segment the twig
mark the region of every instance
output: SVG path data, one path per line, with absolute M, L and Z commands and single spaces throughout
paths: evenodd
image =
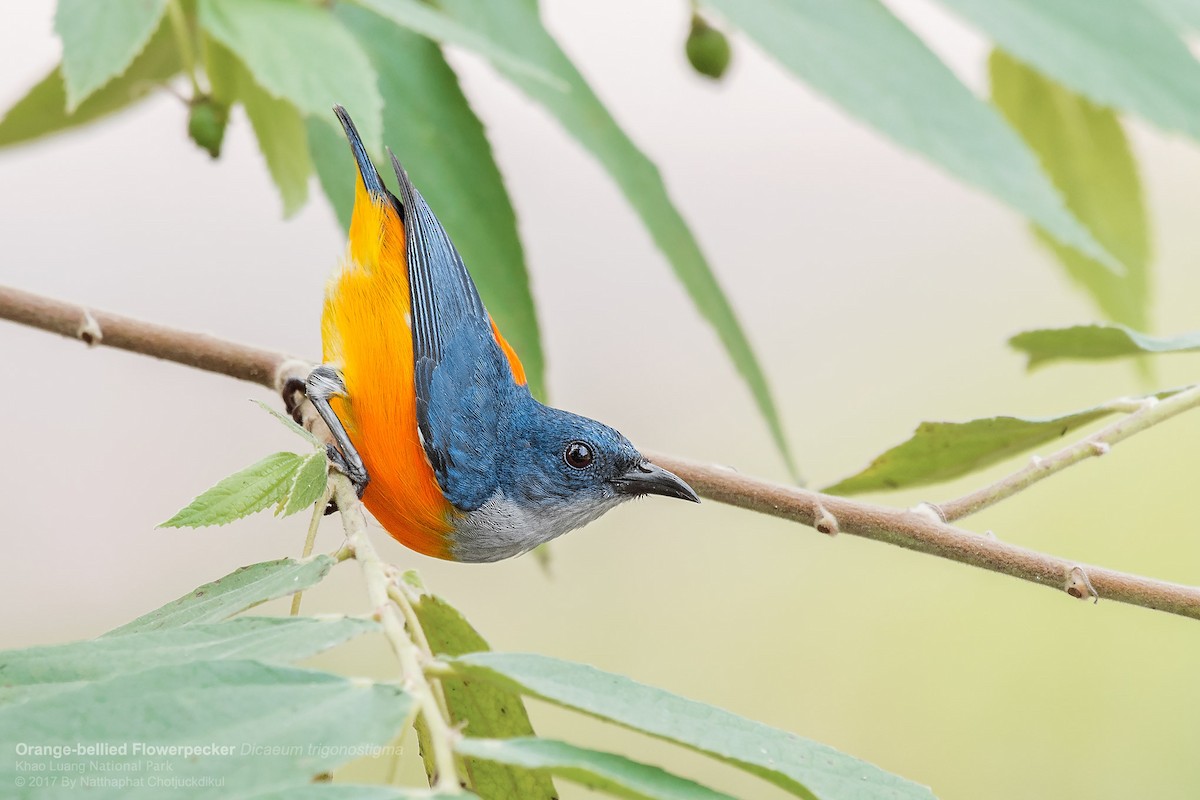
M 436 792 L 456 793 L 461 789 L 453 747 L 455 735 L 423 670 L 421 652 L 407 632 L 396 605 L 389 596 L 389 567 L 379 556 L 369 540 L 364 512 L 353 488 L 345 476 L 335 472 L 333 479 L 334 494 L 347 537 L 347 541 L 362 569 L 370 601 L 401 666 L 406 692 L 416 700 L 419 713 L 427 727 L 437 773 L 431 788 Z
M 388 586 L 388 596 L 400 608 L 413 639 L 425 658 L 425 664 L 433 660 L 435 656 L 408 593 L 407 589 L 394 579 Z M 435 679 L 431 684 L 436 699 L 446 718 L 450 719 L 449 707 L 441 681 Z
M 978 512 L 1027 488 L 1035 483 L 1083 460 L 1107 454 L 1114 445 L 1135 434 L 1200 405 L 1200 386 L 1194 386 L 1162 400 L 1150 397 L 1138 402 L 1132 413 L 1095 433 L 1046 457 L 1034 457 L 1021 469 L 992 484 L 955 499 L 935 506 L 945 521 L 951 522 Z M 1113 405 L 1120 410 L 1130 410 L 1127 402 L 1119 402 Z
M 650 456 L 656 463 L 676 473 L 705 498 L 809 525 L 822 524 L 828 531 L 856 535 L 1008 575 L 1067 592 L 1083 580 L 1091 584 L 1093 594 L 1106 599 L 1200 619 L 1200 587 L 1187 586 L 1080 564 L 957 528 L 928 513 L 884 507 L 785 486 L 739 474 L 729 469 L 659 454 Z M 305 374 L 304 363 L 283 355 L 105 313 L 91 312 L 104 335 L 101 343 L 248 380 L 280 392 L 287 378 Z M 0 287 L 0 317 L 76 338 L 87 311 L 79 306 Z M 1125 431 L 1123 438 L 1137 431 Z
M 320 522 L 324 514 L 325 507 L 330 495 L 328 486 L 320 500 L 314 505 L 301 558 L 306 559 L 310 556 L 313 550 Z M 299 616 L 303 589 L 293 595 L 290 611 L 290 616 Z
M 1101 598 L 1200 619 L 1200 588 L 1172 583 L 1078 563 L 1011 544 L 946 524 L 932 514 L 880 506 L 780 485 L 756 478 L 746 477 L 728 469 L 661 454 L 651 454 L 652 461 L 684 478 L 700 495 L 716 501 L 813 526 L 822 510 L 836 521 L 839 532 L 854 535 L 986 569 L 1064 591 L 1074 588 L 1080 570 Z
M 134 352 L 259 384 L 277 390 L 281 382 L 280 371 L 298 362 L 279 353 L 227 341 L 202 333 L 191 332 L 108 313 L 14 289 L 0 286 L 0 318 L 77 339 L 91 345 L 104 345 Z

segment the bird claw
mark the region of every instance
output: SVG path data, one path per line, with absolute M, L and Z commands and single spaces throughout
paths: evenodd
M 354 487 L 357 497 L 361 500 L 365 492 L 367 481 L 365 470 L 360 473 L 351 466 L 340 451 L 332 444 L 326 444 L 327 456 L 334 469 L 342 473 L 348 477 Z M 339 511 L 339 506 L 334 498 L 328 501 L 323 515 L 328 516 Z
M 326 454 L 334 469 L 345 475 L 351 482 L 359 499 L 363 497 L 369 478 L 368 473 L 339 419 L 328 403 L 331 396 L 344 395 L 345 386 L 341 377 L 333 367 L 322 365 L 313 369 L 306 381 L 291 377 L 286 381 L 281 393 L 287 411 L 298 424 L 303 424 L 302 406 L 306 398 L 312 402 L 318 413 L 329 428 L 337 444 L 326 444 Z M 337 501 L 330 499 L 325 509 L 325 516 L 338 511 Z
M 326 444 L 326 450 L 328 459 L 336 470 L 347 476 L 354 487 L 357 496 L 361 500 L 368 482 L 368 477 L 365 469 L 349 462 L 334 444 Z

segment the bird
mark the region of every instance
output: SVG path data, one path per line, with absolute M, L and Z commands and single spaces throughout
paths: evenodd
M 516 556 L 592 521 L 626 500 L 652 494 L 698 502 L 697 494 L 679 477 L 647 460 L 619 431 L 592 419 L 544 405 L 531 395 L 520 359 L 495 324 L 453 242 L 389 148 L 400 196 L 386 188 L 345 108 L 334 106 L 358 168 L 346 256 L 327 285 L 322 315 L 322 362 L 309 373 L 303 389 L 333 435 L 327 451 L 334 466 L 350 479 L 367 509 L 395 540 L 423 555 L 459 562 L 492 562 Z

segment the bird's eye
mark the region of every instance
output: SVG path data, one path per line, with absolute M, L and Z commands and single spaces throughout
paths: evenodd
M 588 444 L 578 441 L 569 443 L 564 452 L 563 457 L 566 463 L 573 468 L 578 469 L 584 469 L 591 465 L 594 459 L 594 455 L 592 449 Z

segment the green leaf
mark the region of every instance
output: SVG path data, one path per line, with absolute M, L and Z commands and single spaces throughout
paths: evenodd
M 324 122 L 309 117 L 306 126 L 310 155 L 323 191 L 328 199 L 343 230 L 348 232 L 351 221 L 354 199 L 356 168 L 344 137 Z
M 67 112 L 73 112 L 94 92 L 122 73 L 142 50 L 162 20 L 168 0 L 110 0 L 100 3 L 90 0 L 59 0 L 55 16 L 55 29 L 62 41 L 63 49 L 62 69 L 66 86 Z
M 441 680 L 451 720 L 454 724 L 465 724 L 464 734 L 469 737 L 487 737 L 501 739 L 533 736 L 534 732 L 520 694 L 490 683 L 446 677 Z M 549 775 L 533 772 L 516 765 L 467 758 L 466 765 L 472 788 L 490 800 L 550 800 L 558 796 Z M 455 656 L 490 650 L 488 644 L 459 612 L 439 597 L 424 593 L 413 607 L 435 656 Z
M 308 559 L 283 559 L 244 566 L 217 580 L 203 585 L 170 603 L 106 634 L 112 636 L 175 628 L 198 624 L 218 622 L 263 602 L 295 593 L 315 586 L 327 575 L 335 562 L 331 557 L 321 554 Z
M 655 767 L 634 761 L 619 755 L 579 747 L 560 741 L 541 739 L 478 739 L 464 738 L 456 746 L 458 752 L 479 759 L 536 770 L 571 780 L 590 789 L 603 791 L 614 796 L 634 800 L 733 800 L 730 796 L 713 790 Z
M 445 44 L 458 45 L 505 67 L 513 72 L 544 83 L 549 87 L 564 92 L 568 90 L 566 83 L 525 58 L 520 48 L 508 48 L 502 42 L 480 35 L 467 26 L 461 24 L 434 5 L 414 0 L 351 0 L 359 5 L 424 38 Z
M 285 415 L 263 402 L 258 400 L 253 400 L 259 407 L 273 416 L 288 429 L 306 440 L 316 449 L 325 452 L 325 445 L 311 432 L 297 423 L 291 418 Z
M 268 171 L 283 200 L 283 217 L 289 217 L 302 208 L 308 199 L 308 178 L 312 173 L 312 162 L 308 156 L 308 138 L 305 128 L 305 121 L 292 103 L 273 97 L 255 82 L 250 72 L 234 54 L 210 37 L 204 37 L 204 62 L 214 96 L 230 106 L 237 101 L 244 105 Z
M 66 92 L 61 66 L 52 71 L 9 110 L 0 122 L 0 147 L 22 143 L 89 123 L 140 101 L 164 84 L 181 69 L 180 60 L 168 25 L 161 24 L 141 53 L 123 74 L 92 94 L 72 113 L 66 113 Z
M 978 419 L 965 422 L 922 422 L 908 440 L 878 456 L 866 469 L 823 490 L 831 494 L 847 495 L 873 491 L 900 489 L 947 481 L 987 467 L 1040 445 L 1060 439 L 1070 432 L 1116 412 L 1118 408 L 1111 405 L 1102 405 L 1056 417 L 1032 418 L 1001 416 Z
M 324 496 L 328 481 L 328 461 L 324 449 L 307 457 L 296 472 L 294 481 L 288 493 L 284 516 L 289 516 L 312 506 Z
M 678 695 L 587 666 L 531 654 L 475 653 L 448 660 L 454 670 L 465 677 L 486 680 L 683 745 L 719 759 L 758 776 L 796 795 L 821 798 L 933 798 L 929 790 L 823 745 Z
M 89 766 L 90 774 L 130 774 L 131 764 L 183 782 L 187 797 L 230 797 L 241 793 L 279 791 L 308 784 L 314 776 L 329 771 L 393 740 L 408 716 L 412 702 L 399 688 L 320 672 L 246 661 L 211 661 L 150 668 L 0 707 L 0 741 L 22 741 L 50 747 L 104 746 L 99 753 L 71 755 Z M 126 786 L 114 780 L 110 786 L 89 786 L 87 796 L 109 798 L 161 798 L 169 788 L 147 781 Z M 15 777 L 29 772 L 18 767 L 13 747 L 0 754 L 0 785 L 13 786 Z M 27 756 L 24 761 L 53 761 L 51 756 Z M 138 749 L 179 747 L 174 753 Z
M 232 51 L 249 69 L 255 82 L 273 97 L 289 101 L 304 114 L 314 116 L 331 125 L 337 124 L 329 109 L 339 102 L 350 110 L 369 149 L 381 151 L 382 131 L 381 112 L 383 101 L 376 86 L 376 76 L 367 58 L 353 37 L 328 11 L 314 5 L 286 0 L 198 0 L 199 22 L 211 37 Z
M 897 143 L 931 160 L 962 180 L 989 193 L 1046 229 L 1058 240 L 1120 273 L 1120 267 L 1078 220 L 1073 217 L 1027 147 L 992 108 L 971 93 L 935 55 L 878 0 L 761 0 L 751 3 L 734 0 L 708 0 L 710 4 L 810 86 Z
M 1094 324 L 1055 329 L 1041 329 L 1022 332 L 1009 339 L 1009 345 L 1028 356 L 1027 368 L 1031 369 L 1042 364 L 1064 360 L 1103 360 L 1135 355 L 1176 352 L 1194 352 L 1200 350 L 1200 331 L 1187 333 L 1174 337 L 1157 337 L 1144 334 L 1121 325 L 1108 325 Z
M 1200 139 L 1200 67 L 1181 38 L 1148 1 L 1105 2 L 1100 9 L 1094 0 L 1004 0 L 942 0 L 942 4 L 962 15 L 1008 53 L 1099 104 L 1129 110 L 1167 130 L 1183 132 Z
M 159 629 L 64 644 L 0 652 L 0 701 L 4 701 L 14 687 L 102 680 L 139 669 L 201 661 L 244 659 L 277 662 L 291 662 L 306 658 L 378 627 L 374 621 L 348 617 L 318 618 L 296 617 L 243 617 L 221 622 Z
M 376 785 L 358 785 L 338 783 L 314 783 L 303 786 L 290 788 L 280 791 L 257 792 L 244 796 L 238 800 L 464 800 L 477 796 L 470 793 L 456 792 L 452 794 L 444 792 L 434 792 L 428 789 L 418 789 Z
M 255 464 L 226 478 L 194 499 L 189 505 L 158 527 L 198 527 L 226 524 L 261 510 L 285 498 L 303 461 L 303 457 L 289 452 L 280 452 L 268 456 Z
M 668 260 L 698 310 L 715 329 L 730 358 L 750 390 L 777 447 L 793 476 L 797 475 L 776 406 L 761 367 L 744 332 L 691 231 L 671 201 L 656 166 L 629 139 L 538 19 L 536 5 L 525 0 L 446 0 L 440 4 L 463 24 L 474 26 L 482 35 L 522 52 L 526 58 L 564 82 L 570 89 L 565 93 L 496 65 L 512 82 L 543 107 L 603 165 L 621 189 Z
M 1113 110 L 1097 106 L 996 49 L 989 60 L 993 102 L 1038 155 L 1044 169 L 1064 196 L 1071 211 L 1090 228 L 1101 244 L 1127 267 L 1124 276 L 1104 270 L 1094 261 L 1050 239 L 1044 229 L 1038 229 L 1039 237 L 1049 246 L 1075 282 L 1083 286 L 1108 318 L 1139 328 L 1148 327 L 1150 240 L 1138 171 L 1122 126 Z
M 1151 5 L 1157 9 L 1166 20 L 1182 33 L 1188 33 L 1200 31 L 1200 0 L 1151 0 Z
M 209 39 L 206 43 L 206 66 L 215 94 L 226 103 L 241 102 L 245 108 L 270 174 L 281 194 L 285 218 L 294 215 L 308 200 L 308 180 L 313 168 L 309 155 L 305 122 L 297 108 L 287 100 L 274 97 L 259 85 L 246 67 L 230 50 Z
M 248 71 L 232 52 L 208 35 L 202 35 L 200 39 L 204 69 L 210 88 L 210 95 L 218 102 L 231 108 L 237 101 L 240 81 L 243 73 Z
M 308 153 L 305 123 L 298 110 L 290 102 L 272 97 L 247 76 L 241 86 L 239 97 L 246 110 L 271 176 L 282 195 L 284 218 L 292 216 L 306 203 L 308 195 L 308 181 L 313 169 Z
M 454 73 L 435 44 L 376 15 L 352 6 L 341 6 L 337 15 L 358 38 L 379 76 L 379 90 L 389 100 L 384 109 L 384 131 L 386 142 L 396 153 L 455 242 L 500 330 L 521 358 L 531 391 L 540 398 L 545 399 L 544 361 L 534 304 L 513 208 L 480 121 L 471 110 Z M 347 171 L 353 176 L 346 144 L 342 143 Z

